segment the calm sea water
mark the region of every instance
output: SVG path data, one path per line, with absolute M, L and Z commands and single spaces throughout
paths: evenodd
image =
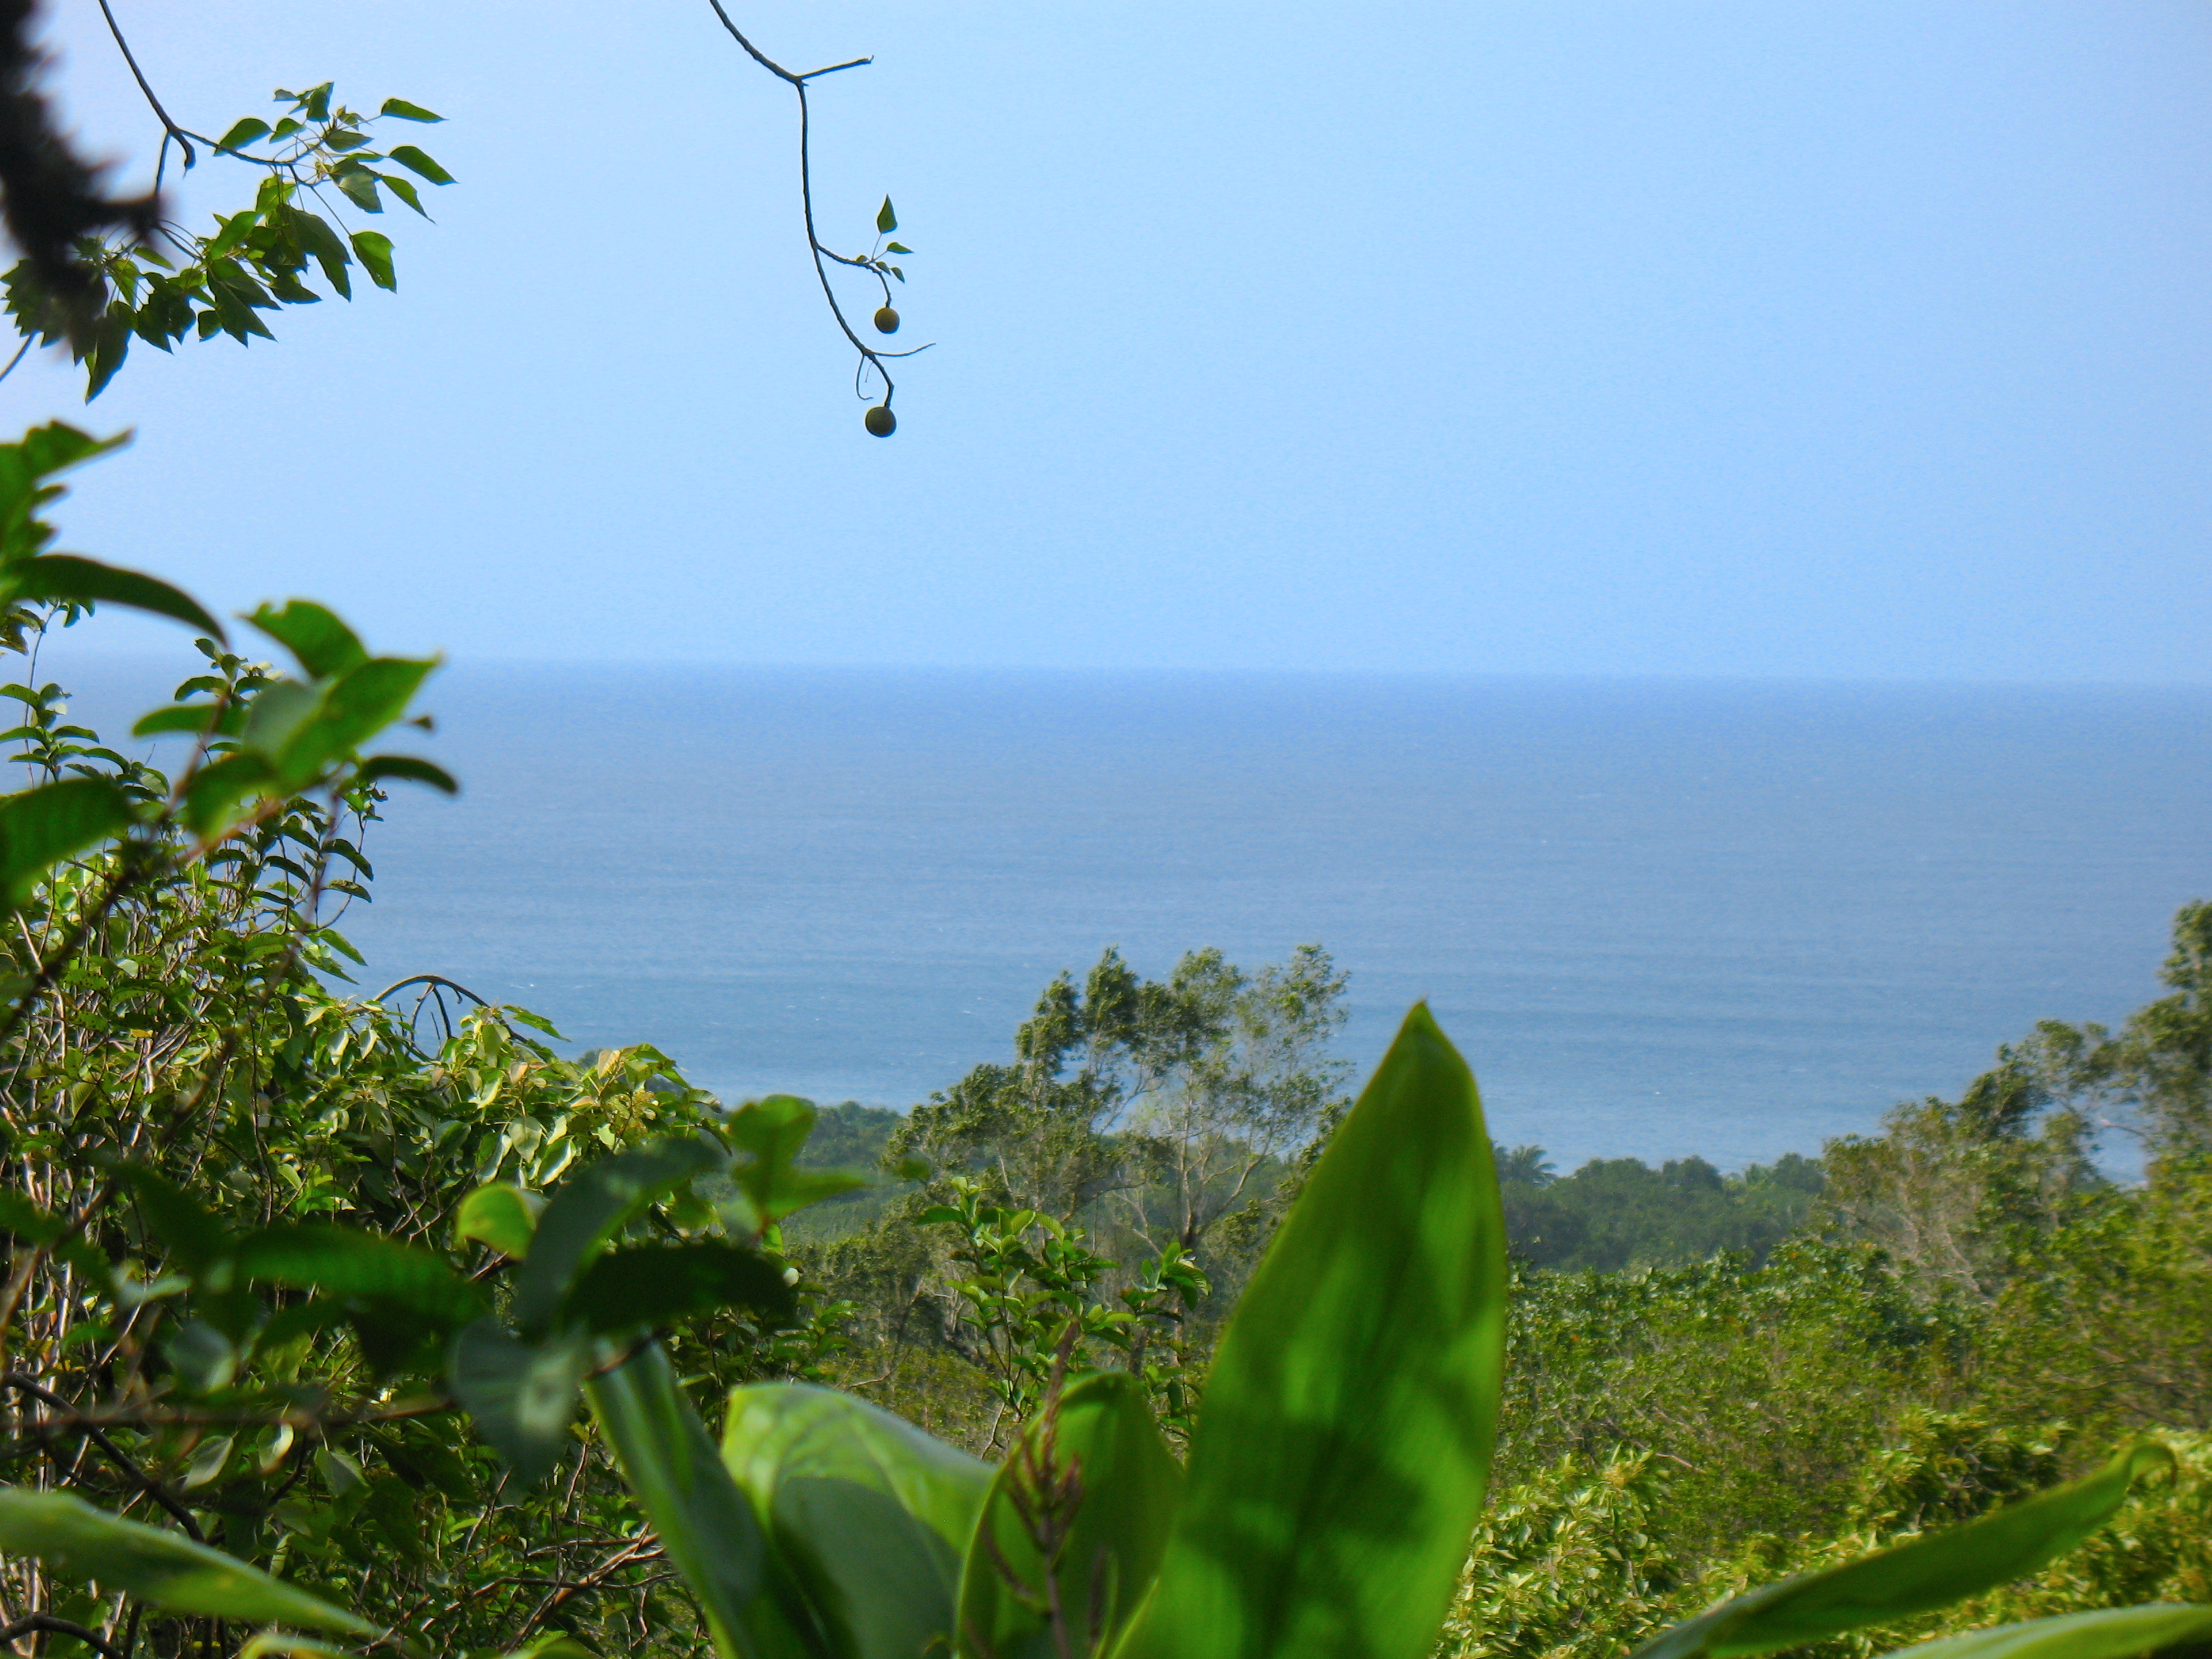
M 890 672 L 456 669 L 434 684 L 441 735 L 424 745 L 465 781 L 458 803 L 407 791 L 372 834 L 377 901 L 345 921 L 380 981 L 432 970 L 544 1013 L 580 1047 L 650 1039 L 728 1096 L 772 1090 L 905 1106 L 998 1057 L 1048 978 L 1115 945 L 1153 975 L 1188 949 L 1215 945 L 1249 966 L 1317 940 L 1352 975 L 1346 1053 L 1365 1067 L 1411 1002 L 1425 996 L 1474 1064 L 1499 1138 L 1546 1145 L 1565 1166 L 1592 1155 L 1705 1156 L 1730 1168 L 1869 1127 L 1899 1098 L 1954 1091 L 2041 1016 L 2114 1020 L 2153 995 L 2172 911 L 2212 884 L 2212 691 Z M 106 715 L 144 669 L 87 665 L 79 709 Z

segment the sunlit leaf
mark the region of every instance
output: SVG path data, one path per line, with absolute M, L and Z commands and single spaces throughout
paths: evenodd
M 217 141 L 220 149 L 240 149 L 270 136 L 272 130 L 268 123 L 258 118 L 247 117 L 239 120 Z
M 508 1184 L 489 1184 L 471 1191 L 457 1209 L 454 1228 L 457 1237 L 481 1242 L 506 1255 L 519 1260 L 526 1257 L 544 1200 L 542 1196 Z
M 1056 1601 L 1068 1627 L 1086 1652 L 1104 1652 L 1144 1596 L 1161 1564 L 1182 1494 L 1182 1471 L 1160 1438 L 1141 1379 L 1120 1371 L 1086 1376 L 1066 1385 L 1055 1409 L 1030 1425 L 995 1476 L 975 1542 L 967 1552 L 960 1591 L 957 1650 L 966 1659 L 1058 1659 L 1058 1639 L 1041 1606 L 1048 1605 L 1047 1562 L 1025 1518 L 1049 1516 L 1057 1482 L 1073 1492 L 1068 1530 L 1057 1560 Z
M 396 292 L 396 275 L 390 238 L 370 229 L 353 233 L 349 240 L 351 247 L 376 286 Z
M 720 1659 L 832 1659 L 793 1585 L 775 1572 L 767 1539 L 750 1504 L 734 1482 L 685 1398 L 659 1344 L 648 1344 L 620 1367 L 586 1385 L 595 1415 L 615 1449 L 628 1483 L 672 1565 L 701 1606 Z
M 247 619 L 252 625 L 289 649 L 312 678 L 330 678 L 349 672 L 368 660 L 368 652 L 354 632 L 330 610 L 311 601 L 294 598 L 280 610 L 264 602 Z
M 962 1559 L 992 1477 L 989 1467 L 890 1413 L 848 1395 L 803 1384 L 772 1383 L 738 1389 L 731 1396 L 721 1457 L 834 1640 L 842 1659 L 895 1659 L 945 1649 L 953 1631 Z
M 417 147 L 410 144 L 400 144 L 388 152 L 391 159 L 433 183 L 442 185 L 454 182 L 453 177 L 440 164 Z
M 2074 1613 L 2008 1625 L 1932 1641 L 1900 1650 L 1888 1659 L 2134 1659 L 2136 1656 L 2172 1650 L 2187 1650 L 2212 1640 L 2212 1606 L 2172 1603 L 2153 1604 Z
M 1492 1445 L 1503 1361 L 1505 1243 L 1490 1146 L 1472 1075 L 1423 1006 L 1417 1006 L 1315 1170 L 1237 1308 L 1211 1370 L 1194 1438 L 1184 1498 L 1153 1593 L 1120 1650 L 1123 1659 L 1276 1659 L 1276 1656 L 1359 1654 L 1364 1659 L 1424 1659 L 1434 1640 L 1480 1508 Z

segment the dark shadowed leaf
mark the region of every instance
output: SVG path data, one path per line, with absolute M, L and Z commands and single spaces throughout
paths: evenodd
M 1505 1241 L 1490 1146 L 1472 1075 L 1423 1006 L 1416 1006 L 1285 1220 L 1221 1340 L 1194 1434 L 1184 1498 L 1154 1591 L 1119 1651 L 1128 1659 L 1423 1659 L 1433 1643 L 1480 1510 L 1493 1438 L 1503 1359 Z
M 1087 1376 L 1067 1384 L 1055 1413 L 1030 1424 L 994 1480 L 981 1524 L 994 1546 L 987 1549 L 981 1528 L 967 1553 L 960 1593 L 957 1652 L 969 1659 L 1056 1659 L 1058 1642 L 1038 1604 L 1046 1602 L 1047 1566 L 1021 1516 L 1043 1513 L 1052 1482 L 1072 1474 L 1079 1499 L 1057 1570 L 1059 1603 L 1083 1650 L 1103 1653 L 1143 1598 L 1160 1565 L 1181 1497 L 1183 1473 L 1160 1438 L 1141 1380 L 1123 1371 Z
M 290 218 L 304 250 L 315 258 L 325 277 L 342 297 L 350 298 L 350 283 L 347 268 L 352 260 L 345 245 L 325 220 L 306 210 L 295 210 Z
M 18 1192 L 0 1191 L 0 1231 L 27 1243 L 44 1243 L 59 1236 L 63 1227 L 60 1219 L 44 1210 Z
M 76 777 L 46 784 L 0 799 L 0 899 L 10 905 L 21 905 L 30 890 L 54 866 L 125 833 L 134 821 L 129 801 L 117 785 L 105 778 Z
M 886 196 L 878 214 L 876 222 L 879 234 L 887 234 L 896 229 L 897 223 L 890 198 Z
M 228 1255 L 234 1241 L 224 1225 L 185 1192 L 149 1168 L 130 1161 L 112 1164 L 110 1173 L 118 1184 L 130 1191 L 148 1225 L 169 1249 L 176 1265 L 187 1273 L 201 1274 Z
M 673 1244 L 651 1244 L 617 1249 L 592 1261 L 574 1284 L 562 1306 L 560 1322 L 599 1334 L 614 1334 L 659 1327 L 739 1305 L 780 1322 L 790 1319 L 795 1300 L 780 1270 L 755 1251 L 720 1240 L 708 1239 Z
M 198 628 L 220 641 L 227 638 L 221 624 L 191 597 L 170 585 L 139 573 L 70 555 L 48 555 L 26 561 L 9 574 L 21 598 L 52 602 L 108 602 L 167 617 Z
M 444 1332 L 470 1322 L 484 1312 L 482 1296 L 441 1259 L 427 1250 L 352 1229 L 312 1224 L 264 1230 L 247 1236 L 236 1246 L 236 1270 L 242 1277 L 380 1303 Z
M 703 1140 L 671 1139 L 628 1150 L 587 1165 L 555 1193 L 539 1218 L 528 1255 L 515 1279 L 514 1310 L 516 1320 L 526 1335 L 550 1328 L 569 1290 L 591 1256 L 644 1210 L 694 1176 L 721 1167 L 726 1161 L 720 1151 Z
M 65 1578 L 98 1581 L 106 1589 L 128 1591 L 171 1612 L 253 1623 L 273 1622 L 363 1635 L 374 1632 L 368 1621 L 229 1556 L 171 1533 L 106 1514 L 66 1493 L 0 1489 L 0 1550 L 39 1559 L 48 1570 Z
M 568 1429 L 576 1412 L 578 1388 L 589 1365 L 588 1339 L 566 1335 L 542 1343 L 520 1343 L 489 1318 L 463 1328 L 455 1340 L 452 1368 L 452 1389 L 484 1436 L 526 1485 L 536 1482 L 551 1469 L 570 1443 Z
M 356 775 L 360 782 L 377 782 L 388 779 L 420 782 L 449 794 L 458 794 L 460 786 L 448 772 L 429 762 L 414 757 L 391 755 L 374 756 L 364 761 Z

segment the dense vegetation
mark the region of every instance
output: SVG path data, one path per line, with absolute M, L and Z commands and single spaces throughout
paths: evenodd
M 258 662 L 191 598 L 148 575 L 49 550 L 58 476 L 113 447 L 56 423 L 0 448 L 0 648 L 19 659 L 21 789 L 0 800 L 0 1646 L 46 1659 L 332 1653 L 297 1630 L 414 1655 L 721 1654 L 727 1659 L 974 1659 L 1447 1653 L 1729 1659 L 1791 1648 L 1858 1653 L 2010 1620 L 2212 1598 L 2212 905 L 2183 908 L 2161 998 L 2116 1032 L 2046 1022 L 1958 1097 L 1899 1106 L 1878 1133 L 1729 1177 L 1701 1161 L 1595 1160 L 1561 1179 L 1538 1147 L 1493 1147 L 1466 1066 L 1419 1008 L 1355 1106 L 1333 1054 L 1346 980 L 1318 946 L 1248 972 L 1204 950 L 1150 981 L 1114 953 L 1048 986 L 1012 1048 L 910 1111 L 711 1099 L 647 1046 L 568 1058 L 548 1024 L 427 975 L 360 996 L 343 915 L 371 897 L 370 833 L 395 782 L 453 787 L 434 765 L 378 746 L 407 721 L 434 663 L 376 656 L 331 612 L 296 599 L 246 619 L 285 659 Z M 253 206 L 159 252 L 149 205 L 102 201 L 41 123 L 18 15 L 7 106 L 84 240 L 33 234 L 38 169 L 0 146 L 11 227 L 27 254 L 8 289 L 22 332 L 71 343 L 96 392 L 141 341 L 265 331 L 255 313 L 309 301 L 308 262 L 341 294 L 353 258 L 390 287 L 389 242 L 335 234 L 299 203 L 327 187 L 364 209 L 443 170 L 314 88 L 204 144 L 261 170 Z M 35 672 L 40 641 L 107 604 L 189 624 L 203 661 L 123 744 L 71 722 L 65 690 Z M 2212 1615 L 2198 1607 L 2030 1631 L 2045 1659 L 2202 1650 Z M 2104 1136 L 2133 1137 L 2144 1178 L 2116 1184 L 2093 1161 Z M 729 1409 L 719 1458 L 698 1419 Z

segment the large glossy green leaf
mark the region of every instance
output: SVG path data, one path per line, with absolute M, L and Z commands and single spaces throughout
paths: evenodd
M 128 799 L 118 787 L 107 779 L 79 776 L 49 783 L 0 799 L 0 902 L 16 906 L 55 865 L 124 833 L 134 821 Z
M 127 1591 L 172 1612 L 251 1622 L 271 1622 L 360 1635 L 374 1633 L 370 1622 L 222 1553 L 172 1533 L 106 1514 L 69 1494 L 0 1489 L 0 1552 L 36 1559 L 62 1577 L 98 1581 L 106 1589 Z
M 1221 1342 L 1196 1425 L 1185 1494 L 1154 1592 L 1120 1649 L 1127 1659 L 1424 1659 L 1434 1640 L 1480 1507 L 1492 1451 L 1503 1360 L 1505 1243 L 1491 1150 L 1473 1077 L 1423 1006 L 1416 1006 L 1286 1218 Z
M 671 1139 L 632 1148 L 585 1166 L 553 1194 L 538 1219 L 528 1255 L 516 1277 L 513 1311 L 526 1336 L 549 1330 L 571 1286 L 591 1256 L 646 1208 L 690 1178 L 722 1167 L 726 1159 L 716 1148 L 700 1139 Z
M 916 1659 L 949 1640 L 953 1626 L 962 1559 L 992 1475 L 989 1467 L 896 1417 L 852 1396 L 804 1384 L 760 1384 L 732 1394 L 722 1449 L 723 1462 L 774 1538 L 776 1557 L 799 1584 L 836 1652 L 845 1659 Z
M 195 600 L 178 588 L 149 575 L 71 555 L 51 554 L 25 561 L 10 573 L 17 598 L 54 603 L 106 602 L 167 617 L 204 631 L 218 641 L 227 639 L 222 625 Z
M 994 1479 L 982 1520 L 964 1560 L 957 1649 L 963 1659 L 1054 1659 L 1063 1651 L 1103 1653 L 1150 1587 L 1162 1560 L 1182 1495 L 1182 1471 L 1160 1438 L 1141 1379 L 1121 1371 L 1086 1376 L 1068 1384 L 1055 1407 L 1030 1424 Z M 1066 1531 L 1048 1561 L 1034 1529 L 1052 1525 L 1055 1504 L 1068 1508 Z M 1055 1633 L 1051 1610 L 1056 1601 L 1061 1629 Z
M 2172 1462 L 2171 1452 L 2152 1442 L 2141 1442 L 2124 1448 L 2095 1474 L 1952 1528 L 1928 1534 L 1834 1569 L 1789 1579 L 1733 1599 L 1647 1643 L 1634 1659 L 1731 1659 L 1811 1643 L 1868 1626 L 1885 1624 L 1947 1606 L 2020 1577 L 2079 1544 L 2118 1510 L 2137 1475 Z
M 658 1344 L 648 1344 L 623 1365 L 591 1381 L 586 1389 L 596 1417 L 616 1450 L 628 1483 L 674 1566 L 701 1605 L 721 1659 L 836 1659 L 789 1583 L 773 1568 L 768 1540 L 750 1502 L 725 1468 Z
M 2045 1618 L 1936 1640 L 1900 1650 L 1888 1659 L 2125 1659 L 2179 1647 L 2199 1648 L 2212 1640 L 2212 1605 L 2157 1603 Z

